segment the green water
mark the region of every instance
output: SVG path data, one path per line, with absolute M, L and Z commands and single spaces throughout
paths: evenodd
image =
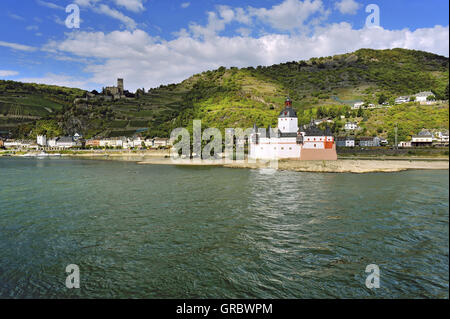
M 449 281 L 449 216 L 448 171 L 411 171 L 398 173 L 356 174 L 324 174 L 236 169 L 139 165 L 134 163 L 60 159 L 4 159 L 0 160 L 0 298 L 262 298 L 363 298 L 448 297 Z M 65 269 L 70 263 L 80 266 L 81 289 L 67 289 Z M 367 264 L 377 264 L 380 268 L 380 288 L 371 291 L 365 285 Z

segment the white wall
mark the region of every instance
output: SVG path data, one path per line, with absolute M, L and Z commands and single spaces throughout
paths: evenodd
M 249 149 L 249 157 L 256 159 L 271 159 L 294 158 L 299 158 L 301 149 L 300 145 L 296 143 L 296 138 L 295 137 L 291 138 L 260 138 L 258 144 L 251 143 Z
M 298 129 L 298 118 L 278 118 L 278 126 L 279 130 L 283 133 L 297 133 Z

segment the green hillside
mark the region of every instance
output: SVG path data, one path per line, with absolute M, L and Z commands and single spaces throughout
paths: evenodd
M 134 135 L 137 131 L 149 136 L 168 136 L 173 128 L 190 126 L 193 119 L 201 119 L 203 127 L 236 127 L 249 128 L 255 123 L 259 126 L 275 125 L 285 97 L 289 95 L 294 101 L 293 106 L 298 111 L 300 124 L 309 122 L 311 118 L 328 117 L 335 119 L 333 130 L 337 133 L 347 119 L 357 120 L 364 129 L 359 133 L 390 137 L 395 123 L 399 124 L 400 131 L 406 136 L 423 127 L 432 128 L 448 128 L 448 102 L 432 106 L 419 106 L 417 102 L 385 109 L 365 110 L 361 112 L 351 111 L 350 107 L 356 100 L 376 104 L 385 100 L 393 104 L 393 100 L 400 95 L 406 95 L 432 90 L 438 99 L 448 99 L 449 62 L 448 58 L 425 52 L 401 49 L 387 50 L 373 50 L 363 49 L 352 53 L 330 57 L 314 58 L 307 61 L 296 61 L 266 67 L 232 68 L 221 68 L 195 75 L 180 83 L 163 86 L 144 92 L 139 90 L 135 98 L 112 101 L 100 101 L 71 103 L 75 98 L 84 96 L 86 92 L 80 90 L 0 81 L 0 131 L 5 128 L 12 129 L 17 137 L 46 132 L 50 134 L 82 132 L 86 137 L 97 135 L 108 136 Z

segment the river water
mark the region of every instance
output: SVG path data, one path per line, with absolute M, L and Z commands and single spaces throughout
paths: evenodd
M 449 298 L 449 171 L 411 171 L 396 173 L 351 174 L 329 174 L 205 167 L 185 167 L 146 165 L 124 162 L 62 159 L 36 159 L 4 158 L 0 161 L 0 298 L 412 298 Z M 80 289 L 66 289 L 66 267 L 75 263 L 80 269 Z M 368 289 L 365 284 L 368 264 L 377 264 L 380 270 L 380 289 Z

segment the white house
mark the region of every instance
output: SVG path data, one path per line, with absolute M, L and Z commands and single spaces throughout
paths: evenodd
M 440 145 L 448 145 L 449 143 L 449 132 L 448 130 L 446 131 L 441 131 L 435 132 L 434 136 L 433 137 L 433 143 Z
M 357 102 L 353 104 L 352 109 L 359 109 L 363 107 L 364 103 L 365 102 L 359 101 L 361 102 Z
M 433 141 L 433 134 L 429 131 L 425 129 L 424 129 L 417 134 L 419 135 L 416 135 L 412 136 L 411 145 L 414 146 L 431 146 Z
M 56 147 L 61 148 L 68 148 L 75 147 L 77 144 L 73 139 L 72 137 L 61 137 L 56 139 Z
M 119 138 L 106 138 L 100 140 L 99 145 L 101 147 L 114 147 L 114 148 L 118 147 L 122 148 L 123 146 L 123 140 Z
M 356 122 L 347 122 L 344 127 L 345 130 L 354 130 L 358 129 L 358 126 Z
M 170 142 L 168 138 L 161 138 L 155 137 L 153 141 L 153 147 L 165 147 L 170 146 Z
M 39 146 L 46 147 L 47 145 L 47 139 L 45 135 L 38 135 L 37 138 L 37 143 Z
M 421 92 L 414 95 L 416 97 L 416 101 L 419 102 L 426 102 L 428 97 L 431 96 L 431 97 L 435 97 L 435 96 L 432 92 L 428 91 L 424 91 L 426 92 Z
M 400 104 L 405 103 L 410 101 L 410 97 L 408 96 L 401 96 L 397 98 L 396 97 L 395 102 L 396 104 Z
M 355 147 L 355 138 L 350 136 L 342 136 L 336 138 L 336 146 L 341 147 Z
M 411 142 L 401 141 L 398 145 L 399 148 L 408 148 L 412 147 L 412 146 Z
M 75 133 L 73 137 L 73 138 L 74 141 L 78 141 L 82 139 L 83 137 L 81 134 L 77 133 Z

